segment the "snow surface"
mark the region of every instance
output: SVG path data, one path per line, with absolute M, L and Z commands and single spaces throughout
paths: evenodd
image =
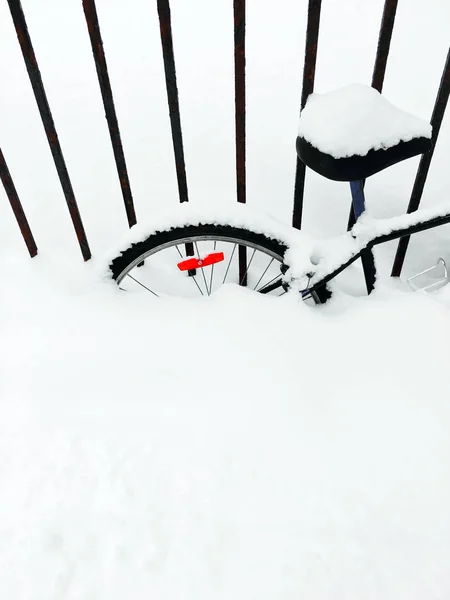
M 308 272 L 313 266 L 310 259 L 314 252 L 315 242 L 306 232 L 297 230 L 280 222 L 269 214 L 244 204 L 231 204 L 227 206 L 200 206 L 190 203 L 184 203 L 167 212 L 162 211 L 147 221 L 132 227 L 114 247 L 110 249 L 103 259 L 102 271 L 106 269 L 106 277 L 110 277 L 111 273 L 108 267 L 113 259 L 133 244 L 144 240 L 154 233 L 188 225 L 212 224 L 219 225 L 229 225 L 265 235 L 269 238 L 282 242 L 288 249 L 286 256 L 294 271 L 301 274 Z
M 332 304 L 311 308 L 292 296 L 271 299 L 228 285 L 211 299 L 158 301 L 147 294 L 124 294 L 99 276 L 103 255 L 125 235 L 127 226 L 81 3 L 56 0 L 22 0 L 39 63 L 95 262 L 83 263 L 43 132 L 6 2 L 0 7 L 0 80 L 7 83 L 0 95 L 1 144 L 41 252 L 30 261 L 2 189 L 0 229 L 0 598 L 15 600 L 173 600 L 250 599 L 435 600 L 450 596 L 450 478 L 448 357 L 450 286 L 430 296 L 412 293 L 400 282 L 387 281 L 396 243 L 374 249 L 380 277 L 375 294 L 366 299 L 360 260 L 338 278 Z M 197 206 L 228 206 L 235 197 L 234 154 L 232 3 L 228 0 L 171 1 L 190 199 Z M 156 9 L 151 2 L 135 0 L 130 20 L 128 2 L 96 0 L 138 218 L 142 224 L 177 206 L 177 191 Z M 282 0 L 283 31 L 274 30 L 273 1 L 248 2 L 248 204 L 290 222 L 296 158 L 295 145 L 307 2 Z M 448 47 L 449 3 L 445 0 L 400 2 L 384 86 L 389 98 L 412 113 L 430 116 Z M 316 82 L 318 89 L 330 89 L 354 80 L 369 82 L 384 0 L 323 2 Z M 350 200 L 349 188 L 307 172 L 304 229 L 314 237 L 336 236 L 346 229 Z M 405 212 L 419 159 L 410 159 L 367 180 L 368 214 L 383 219 Z M 429 209 L 449 198 L 450 122 L 446 112 L 422 202 Z M 404 271 L 405 277 L 435 263 L 440 255 L 450 264 L 449 226 L 412 237 Z
M 339 159 L 355 155 L 365 156 L 370 150 L 387 149 L 403 141 L 408 141 L 420 137 L 431 138 L 431 124 L 393 105 L 376 90 L 366 84 L 352 84 L 324 94 L 314 93 L 309 96 L 305 107 L 300 116 L 298 134 L 321 151 Z
M 450 202 L 444 202 L 429 208 L 422 208 L 410 214 L 399 215 L 385 219 L 375 218 L 366 212 L 361 215 L 357 223 L 353 226 L 352 230 L 330 239 L 314 242 L 314 251 L 309 257 L 314 266 L 314 276 L 306 282 L 313 285 L 337 269 L 366 247 L 375 238 L 428 221 L 437 217 L 450 215 Z M 290 267 L 285 277 L 293 277 L 299 280 L 297 285 L 301 290 L 305 284 L 305 273 L 302 261 L 296 259 L 297 253 L 297 247 L 286 253 L 286 261 Z
M 413 598 L 444 597 L 448 589 L 450 429 L 446 343 L 450 330 L 448 287 L 432 298 L 381 287 L 370 300 L 339 295 L 324 309 L 309 308 L 295 297 L 266 298 L 230 285 L 208 301 L 160 301 L 145 295 L 128 295 L 43 255 L 29 263 L 3 259 L 1 268 L 10 278 L 9 294 L 2 298 L 3 327 L 2 386 L 1 456 L 2 508 L 0 515 L 0 597 L 35 598 L 164 598 L 360 598 Z M 40 298 L 37 304 L 29 294 L 31 287 Z
M 112 260 L 133 244 L 144 240 L 154 233 L 188 225 L 214 224 L 219 225 L 229 225 L 264 234 L 268 237 L 282 242 L 287 248 L 284 259 L 289 268 L 284 277 L 297 289 L 303 290 L 314 284 L 337 269 L 366 247 L 369 242 L 380 236 L 421 223 L 434 218 L 450 214 L 450 202 L 443 202 L 432 207 L 421 209 L 411 214 L 405 214 L 385 219 L 375 218 L 365 212 L 351 230 L 338 236 L 324 240 L 316 240 L 305 232 L 296 230 L 278 221 L 268 214 L 243 204 L 235 204 L 227 206 L 200 206 L 185 202 L 169 212 L 162 211 L 148 222 L 135 225 L 128 231 L 117 245 L 109 250 L 100 263 L 99 278 L 111 278 L 109 267 Z M 312 279 L 307 275 L 314 272 Z

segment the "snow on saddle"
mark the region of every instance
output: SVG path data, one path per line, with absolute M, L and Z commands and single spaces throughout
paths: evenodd
M 325 94 L 311 94 L 301 114 L 296 145 L 299 158 L 309 167 L 326 178 L 339 181 L 352 181 L 364 179 L 402 160 L 424 153 L 431 149 L 431 124 L 394 106 L 377 91 L 371 87 L 360 84 L 353 84 Z

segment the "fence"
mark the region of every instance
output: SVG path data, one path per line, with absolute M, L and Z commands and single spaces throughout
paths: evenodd
M 7 0 L 29 77 L 51 152 L 83 258 L 88 261 L 91 257 L 91 252 L 55 126 L 20 0 Z M 100 29 L 95 0 L 81 0 L 88 30 L 113 151 L 128 223 L 131 228 L 137 221 L 127 168 Z M 234 0 L 235 134 L 236 168 L 236 201 L 246 203 L 246 4 L 245 0 Z M 158 12 L 168 105 L 180 203 L 189 201 L 172 35 L 170 4 L 168 0 L 156 0 L 156 7 Z M 431 119 L 433 148 L 421 157 L 407 210 L 409 214 L 419 208 L 450 92 L 450 52 L 449 48 Z M 300 109 L 304 108 L 308 96 L 313 92 L 315 75 L 322 0 L 309 0 Z M 378 92 L 382 91 L 396 14 L 398 0 L 385 0 L 371 84 Z M 37 247 L 4 157 L 0 148 L 0 176 L 31 258 L 37 254 Z M 297 158 L 295 177 L 292 224 L 300 230 L 302 223 L 306 166 Z M 392 270 L 392 276 L 400 276 L 409 242 L 409 235 L 400 239 Z M 244 248 L 240 248 L 240 262 L 244 270 L 246 260 Z M 354 216 L 351 210 L 348 227 L 353 227 Z M 295 147 L 293 131 L 293 152 Z

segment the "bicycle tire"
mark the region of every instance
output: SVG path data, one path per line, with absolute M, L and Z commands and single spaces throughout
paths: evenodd
M 203 239 L 225 241 L 259 250 L 271 257 L 282 265 L 285 252 L 287 248 L 285 244 L 262 233 L 255 232 L 245 228 L 210 223 L 195 225 L 188 224 L 184 226 L 172 228 L 165 231 L 156 231 L 143 240 L 132 244 L 112 260 L 109 265 L 110 275 L 119 285 L 124 278 L 134 267 L 143 262 L 150 256 L 168 247 L 190 243 L 194 240 Z

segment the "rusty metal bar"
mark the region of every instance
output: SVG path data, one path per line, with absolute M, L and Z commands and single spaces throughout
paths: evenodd
M 233 0 L 234 24 L 234 69 L 235 91 L 235 138 L 236 172 L 236 182 L 237 202 L 246 204 L 246 64 L 245 41 L 246 17 L 246 4 L 245 0 Z M 247 286 L 247 254 L 246 247 L 239 246 L 238 251 L 239 273 L 239 279 L 240 285 Z
M 407 213 L 411 213 L 417 210 L 419 207 L 434 151 L 443 118 L 448 102 L 450 91 L 450 47 L 449 49 L 434 107 L 431 119 L 432 131 L 432 147 L 430 151 L 422 155 L 419 165 L 409 203 Z M 397 249 L 392 269 L 391 276 L 399 277 L 403 266 L 406 253 L 409 244 L 410 236 L 408 235 L 400 239 Z
M 55 165 L 61 184 L 83 257 L 85 261 L 91 259 L 91 254 L 76 200 L 73 190 L 49 105 L 34 51 L 20 0 L 7 0 L 30 80 L 46 134 Z
M 21 232 L 31 257 L 36 256 L 38 252 L 37 247 L 28 222 L 14 184 L 4 157 L 4 156 L 0 147 L 0 178 L 2 182 Z
M 246 66 L 245 43 L 245 13 L 246 11 L 245 0 L 234 0 L 234 65 L 235 71 L 234 75 L 235 79 L 235 123 L 236 145 L 236 168 L 237 190 L 237 201 L 240 203 L 246 203 L 246 87 Z
M 161 40 L 165 73 L 166 85 L 173 144 L 180 202 L 188 202 L 188 192 L 182 136 L 177 84 L 172 36 L 171 19 L 169 0 L 157 0 L 157 7 L 160 25 Z
M 169 0 L 157 0 L 157 7 L 159 19 L 161 39 L 169 112 L 178 186 L 180 203 L 189 201 L 184 154 L 180 114 L 176 73 L 173 44 L 171 22 L 171 14 Z M 186 256 L 195 256 L 194 247 L 192 243 L 185 244 Z M 196 272 L 195 270 L 189 270 L 189 276 L 194 276 Z
M 398 1 L 399 0 L 386 0 L 384 6 L 382 20 L 379 35 L 375 62 L 371 86 L 381 93 L 383 86 L 392 35 L 395 19 Z
M 95 0 L 82 0 L 84 12 L 89 34 L 101 92 L 112 146 L 126 212 L 129 228 L 136 224 L 136 217 L 135 210 L 127 169 L 121 138 L 107 66 L 95 2 Z
M 321 4 L 321 0 L 309 0 L 304 63 L 301 102 L 301 111 L 304 107 L 308 96 L 314 91 L 314 84 L 319 32 Z M 293 227 L 300 229 L 302 222 L 305 176 L 306 168 L 304 163 L 297 156 L 294 192 L 294 202 L 292 223 Z
M 398 0 L 386 0 L 384 6 L 378 41 L 371 86 L 381 93 L 382 92 L 390 46 L 397 8 Z M 356 222 L 352 208 L 350 210 L 347 229 L 350 230 Z

